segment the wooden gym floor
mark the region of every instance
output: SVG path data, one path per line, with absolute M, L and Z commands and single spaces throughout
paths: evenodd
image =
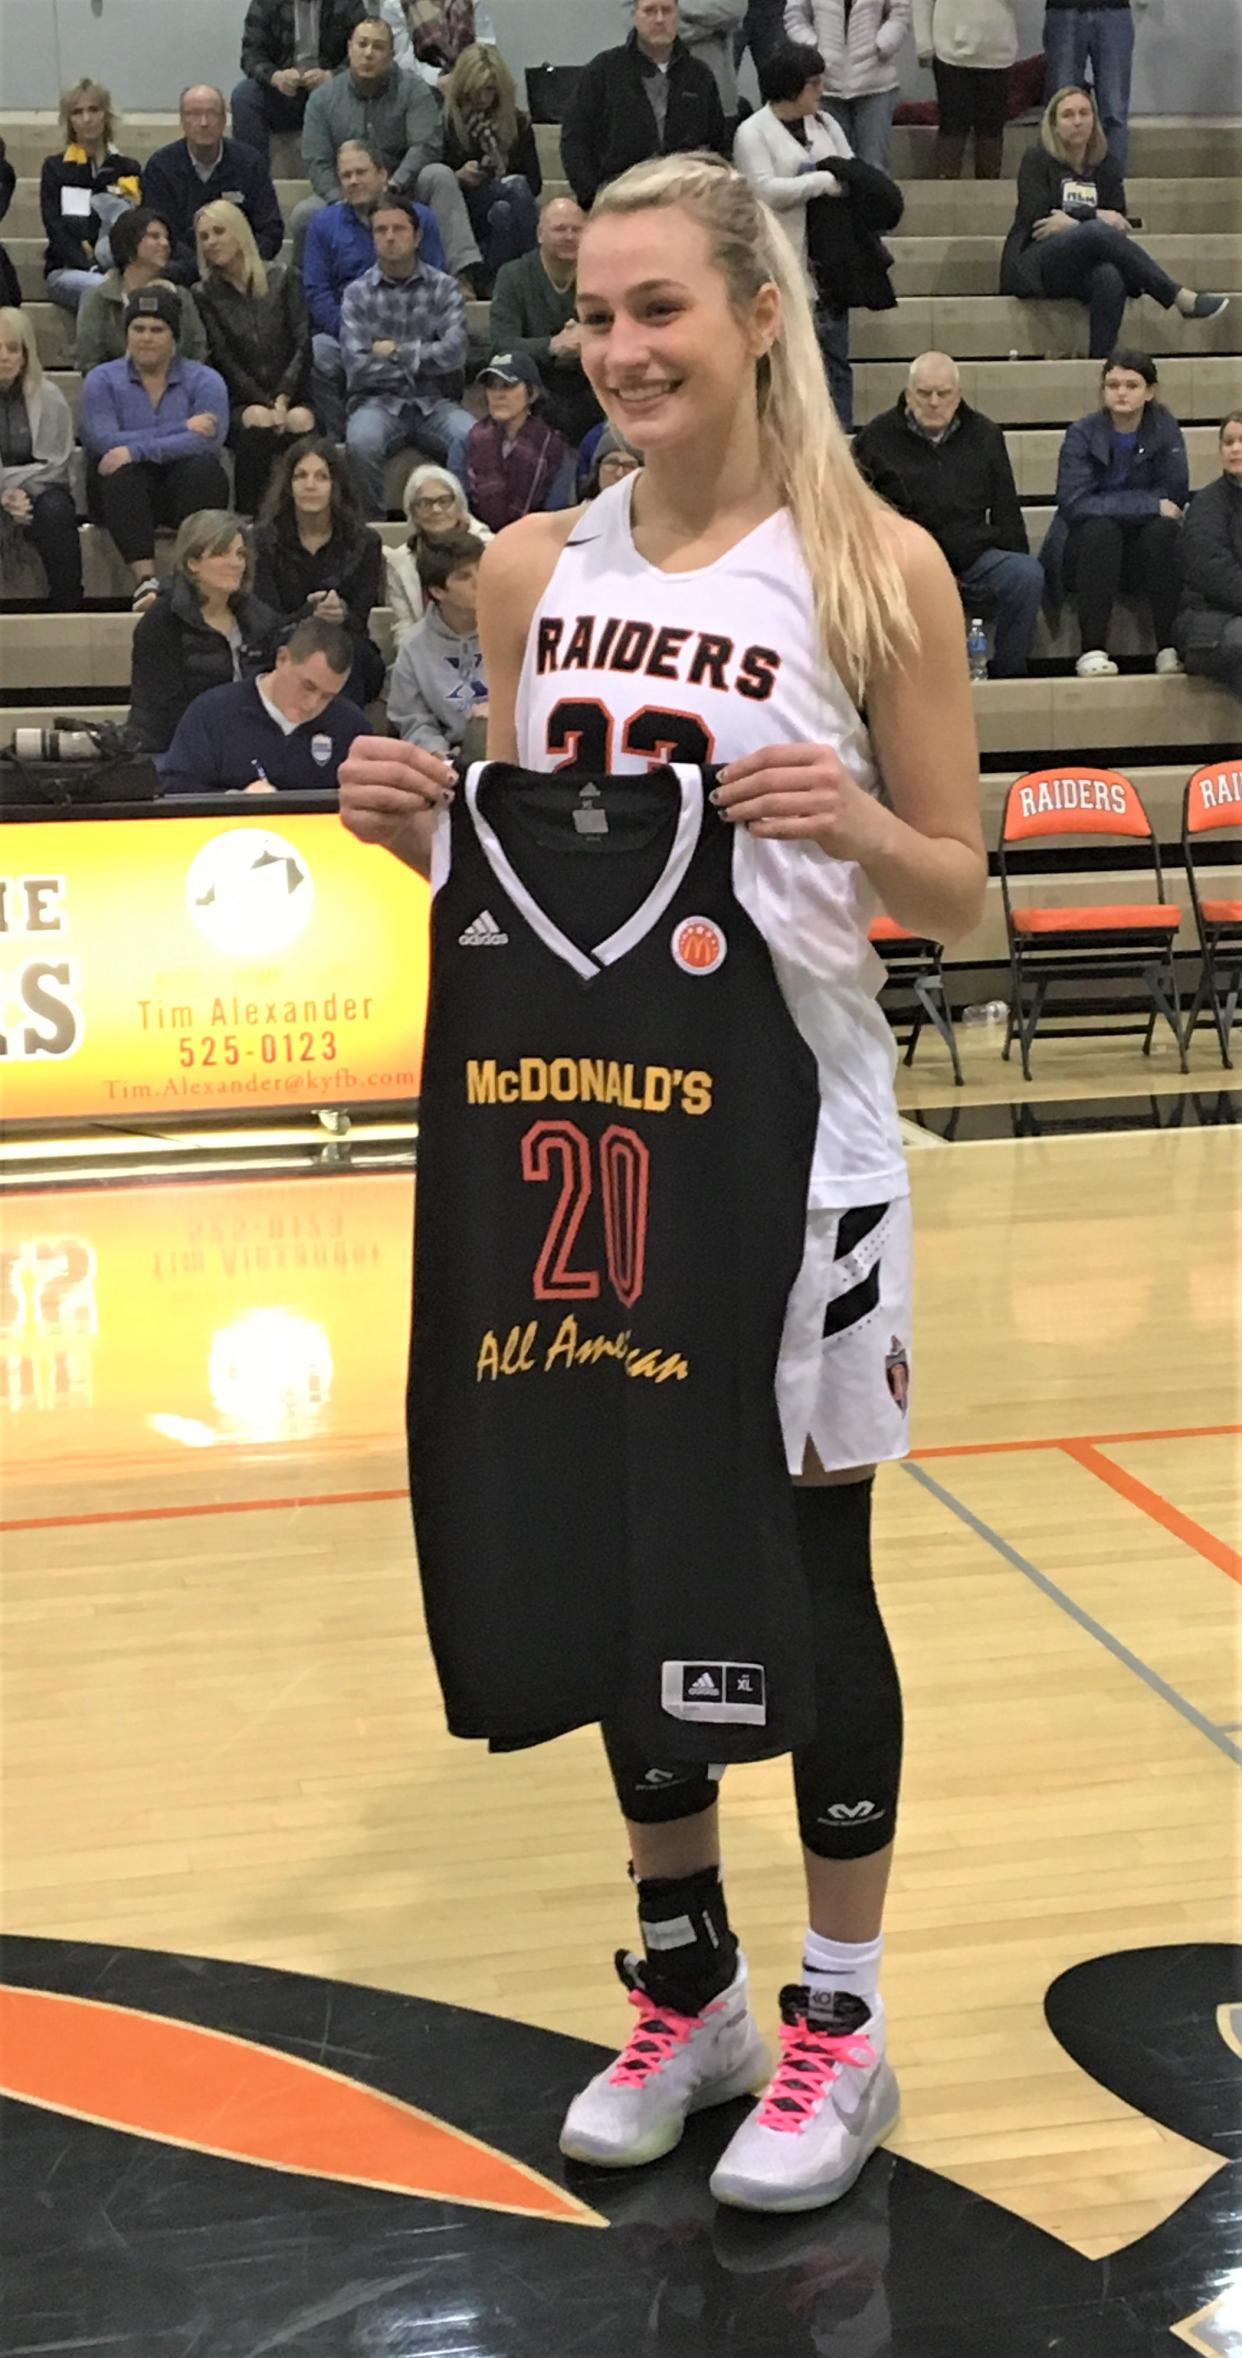
M 403 1485 L 401 1433 L 412 1179 L 395 1175 L 12 1192 L 4 1200 L 3 1901 L 10 1933 L 246 1962 L 438 2000 L 583 2039 L 614 2043 L 625 2020 L 610 1953 L 634 1935 L 623 1850 L 600 1751 L 591 1733 L 498 1761 L 447 1739 L 423 1636 Z M 907 1692 L 907 1771 L 884 1976 L 905 2110 L 892 2150 L 1097 2261 L 1153 2234 L 1222 2170 L 1221 2151 L 1152 2116 L 1074 2063 L 1044 2014 L 1049 1985 L 1092 1959 L 1236 1939 L 1242 1703 L 1237 1636 L 1239 1557 L 1238 1153 L 1229 1127 L 930 1146 L 911 1158 L 919 1248 L 913 1461 L 878 1484 L 879 1577 Z M 729 1889 L 765 2019 L 796 1967 L 803 1906 L 786 1764 L 730 1772 L 725 1809 Z M 1048 1097 L 1073 1097 L 1090 1060 L 1047 1051 Z M 1182 2344 L 1233 2351 L 1208 2320 Z M 1222 1075 L 1199 1035 L 1200 1086 Z M 967 1040 L 977 1097 L 984 1049 Z

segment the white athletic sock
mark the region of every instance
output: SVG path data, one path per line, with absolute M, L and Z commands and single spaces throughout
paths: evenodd
M 876 2017 L 882 2014 L 883 2008 L 878 1989 L 883 1947 L 883 1935 L 867 1942 L 852 1944 L 835 1942 L 809 1928 L 804 1938 L 802 1973 L 804 1983 L 813 1990 L 828 1991 L 834 1990 L 847 1991 L 864 1999 Z

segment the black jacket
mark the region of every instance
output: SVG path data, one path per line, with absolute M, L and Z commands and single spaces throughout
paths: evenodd
M 662 136 L 646 92 L 647 81 L 658 70 L 639 50 L 633 32 L 623 46 L 598 53 L 582 71 L 562 132 L 561 150 L 565 172 L 580 203 L 589 209 L 599 188 L 633 165 L 654 155 L 706 148 L 728 157 L 727 134 L 718 87 L 709 67 L 694 57 L 679 39 L 674 45 L 668 73 L 668 107 Z
M 904 394 L 894 407 L 881 413 L 861 430 L 854 443 L 854 459 L 867 479 L 900 513 L 918 522 L 937 540 L 955 574 L 965 572 L 981 555 L 997 548 L 1025 553 L 1029 544 L 1002 430 L 992 421 L 962 401 L 947 439 L 935 444 L 908 424 Z
M 1074 177 L 1067 167 L 1039 146 L 1027 150 L 1019 167 L 1017 211 L 1002 253 L 999 287 L 1002 294 L 1033 298 L 1043 293 L 1035 257 L 1039 249 L 1033 235 L 1035 222 L 1062 207 L 1063 185 Z M 1095 184 L 1097 209 L 1126 213 L 1125 183 L 1119 167 L 1108 154 L 1097 165 L 1085 167 L 1080 179 Z
M 133 748 L 154 754 L 166 750 L 186 709 L 198 694 L 234 680 L 232 649 L 224 637 L 205 622 L 195 594 L 186 581 L 175 577 L 138 621 L 132 641 L 131 704 L 127 738 Z M 251 593 L 244 590 L 232 605 L 242 634 L 241 675 L 250 679 L 269 666 L 278 635 L 278 616 Z
M 194 232 L 194 216 L 207 203 L 223 197 L 238 203 L 249 221 L 262 257 L 271 261 L 280 252 L 285 227 L 269 169 L 263 158 L 246 145 L 226 136 L 218 165 L 205 183 L 196 173 L 184 138 L 170 143 L 152 153 L 143 170 L 143 199 L 169 226 L 174 252 L 166 275 L 179 284 L 195 284 L 199 271 Z
M 242 73 L 260 84 L 270 84 L 274 72 L 288 68 L 294 63 L 295 29 L 294 0 L 250 0 L 243 29 L 240 60 Z M 318 60 L 319 66 L 333 72 L 343 66 L 352 30 L 369 13 L 366 0 L 321 0 Z
M 0 244 L 0 306 L 19 308 L 22 298 L 16 271 L 4 246 Z M 8 162 L 4 140 L 0 138 L 0 220 L 7 213 L 16 185 L 15 168 Z
M 895 307 L 897 300 L 888 275 L 893 262 L 880 234 L 894 230 L 902 217 L 905 202 L 898 186 L 885 173 L 855 157 L 832 157 L 831 170 L 845 190 L 844 198 L 813 197 L 806 209 L 807 257 L 821 305 L 836 314 L 856 307 L 880 311 Z
M 1214 653 L 1221 646 L 1228 623 L 1242 616 L 1242 484 L 1224 474 L 1196 494 L 1187 508 L 1181 538 L 1184 591 L 1173 639 L 1189 672 L 1208 667 L 1196 659 Z
M 320 551 L 308 552 L 296 536 L 280 530 L 273 521 L 260 524 L 254 534 L 254 594 L 280 616 L 283 627 L 301 620 L 312 611 L 308 603 L 311 592 L 335 589 L 346 608 L 348 629 L 355 638 L 368 638 L 371 609 L 382 604 L 383 552 L 378 534 L 364 527 L 353 537 L 336 532 Z
M 269 264 L 267 294 L 244 291 L 219 274 L 210 274 L 199 283 L 195 297 L 207 334 L 209 358 L 228 388 L 231 409 L 236 413 L 251 404 L 269 406 L 282 393 L 292 404 L 305 399 L 310 373 L 310 328 L 298 274 L 280 264 Z
M 41 170 L 40 209 L 48 240 L 44 260 L 45 275 L 58 268 L 80 269 L 91 267 L 103 223 L 93 208 L 85 214 L 65 214 L 61 193 L 68 188 L 87 191 L 92 195 L 117 193 L 127 195 L 132 203 L 138 203 L 141 191 L 141 165 L 133 158 L 111 149 L 99 167 L 93 167 L 79 148 L 73 146 L 44 160 Z

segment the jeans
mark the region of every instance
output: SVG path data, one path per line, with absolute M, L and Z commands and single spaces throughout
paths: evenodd
M 833 405 L 842 428 L 848 433 L 853 431 L 853 380 L 849 349 L 850 325 L 848 311 L 837 313 L 819 309 L 815 316 L 815 325 Z
M 1044 28 L 1046 67 L 1045 95 L 1048 100 L 1062 87 L 1085 84 L 1087 64 L 1090 60 L 1093 90 L 1110 154 L 1123 174 L 1127 163 L 1131 67 L 1135 38 L 1134 19 L 1130 8 L 1077 8 L 1051 5 L 1046 8 Z
M 345 436 L 347 453 L 355 475 L 365 514 L 372 519 L 386 516 L 385 469 L 388 457 L 398 448 L 413 446 L 426 456 L 446 464 L 465 489 L 466 442 L 477 421 L 463 406 L 444 397 L 433 397 L 421 409 L 408 402 L 395 414 L 376 401 L 363 401 L 349 413 Z
M 1071 527 L 1065 549 L 1063 571 L 1066 584 L 1075 591 L 1083 651 L 1105 649 L 1113 606 L 1120 589 L 1136 593 L 1149 605 L 1157 650 L 1171 646 L 1181 591 L 1180 520 L 1157 515 L 1138 519 L 1091 517 Z
M 462 190 L 451 168 L 441 163 L 423 166 L 411 184 L 403 184 L 400 194 L 429 206 L 439 225 L 445 251 L 445 268 L 452 277 L 474 270 L 480 263 L 481 257 Z M 289 222 L 294 251 L 294 265 L 300 274 L 305 241 L 311 220 L 330 201 L 313 194 L 296 204 Z
M 852 100 L 825 96 L 823 106 L 846 134 L 857 158 L 886 173 L 890 173 L 890 144 L 893 119 L 899 95 L 898 88 L 858 97 Z
M 84 600 L 81 549 L 73 495 L 62 485 L 48 485 L 32 493 L 32 516 L 26 529 L 43 565 L 48 585 L 48 605 L 54 612 L 80 608 Z
M 1148 293 L 1165 309 L 1173 307 L 1179 286 L 1134 239 L 1098 220 L 1087 220 L 1027 248 L 1035 257 L 1043 295 L 1075 298 L 1087 304 L 1089 315 L 1089 357 L 1107 358 L 1118 345 L 1127 297 Z
M 157 523 L 172 528 L 200 509 L 229 507 L 228 477 L 220 459 L 209 452 L 162 464 L 153 460 L 132 462 L 106 477 L 94 471 L 88 479 L 88 504 L 110 533 L 123 559 L 130 565 L 153 559 Z
M 483 254 L 484 269 L 492 280 L 503 265 L 532 250 L 537 242 L 538 218 L 535 200 L 527 180 L 520 173 L 489 181 L 464 193 L 470 223 Z
M 271 132 L 300 132 L 308 95 L 305 91 L 291 99 L 269 84 L 261 84 L 247 77 L 236 85 L 231 95 L 233 137 L 260 154 L 266 162 L 270 160 Z
M 89 268 L 61 268 L 54 269 L 47 274 L 46 283 L 49 296 L 58 306 L 75 314 L 86 297 L 103 284 L 103 272 Z
M 340 344 L 336 337 L 317 330 L 312 337 L 312 403 L 320 431 L 327 439 L 338 442 L 344 439 L 346 382 L 345 367 Z
M 986 551 L 956 576 L 967 604 L 978 596 L 995 616 L 991 678 L 1015 678 L 1025 676 L 1045 586 L 1044 569 L 1036 556 L 1020 552 L 996 549 Z

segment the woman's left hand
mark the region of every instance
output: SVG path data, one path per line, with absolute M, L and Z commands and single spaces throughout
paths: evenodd
M 331 589 L 315 594 L 316 612 L 318 618 L 331 622 L 340 623 L 345 619 L 345 607 L 337 591 Z
M 756 838 L 813 841 L 833 857 L 862 861 L 876 842 L 878 807 L 829 747 L 807 743 L 766 747 L 725 766 L 712 799 L 725 819 L 746 826 Z

